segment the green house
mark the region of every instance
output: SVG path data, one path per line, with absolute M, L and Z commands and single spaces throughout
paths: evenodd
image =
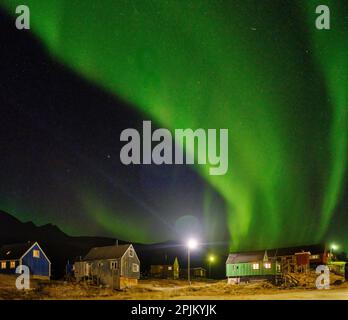
M 238 283 L 242 281 L 247 281 L 265 279 L 277 281 L 277 277 L 281 275 L 281 270 L 279 262 L 275 260 L 268 258 L 267 251 L 258 251 L 255 252 L 231 253 L 228 257 L 226 264 L 226 274 L 229 283 Z

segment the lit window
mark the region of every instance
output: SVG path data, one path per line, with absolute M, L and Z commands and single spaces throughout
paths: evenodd
M 10 264 L 10 268 L 13 269 L 14 269 L 16 264 L 15 265 L 15 261 L 11 261 Z
M 171 271 L 172 269 L 172 267 L 170 266 L 168 266 L 168 270 Z
M 6 262 L 1 262 L 1 269 L 6 269 Z
M 254 270 L 258 270 L 259 268 L 259 263 L 253 263 L 252 267 Z
M 134 251 L 135 250 L 131 249 L 129 251 L 129 257 L 134 257 Z
M 265 269 L 271 269 L 271 263 L 265 263 L 264 265 Z
M 36 258 L 40 258 L 40 251 L 38 250 L 33 250 L 33 257 Z
M 135 272 L 139 272 L 139 265 L 135 263 L 133 263 L 132 266 L 132 271 Z

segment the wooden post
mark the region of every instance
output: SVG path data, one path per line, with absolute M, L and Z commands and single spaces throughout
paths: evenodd
M 115 270 L 116 269 L 112 268 L 112 290 L 114 290 L 114 274 Z
M 189 285 L 191 285 L 190 272 L 190 248 L 188 248 L 188 281 Z

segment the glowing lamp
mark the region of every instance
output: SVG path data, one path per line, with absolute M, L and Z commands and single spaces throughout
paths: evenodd
M 190 239 L 189 239 L 187 243 L 187 247 L 191 250 L 193 250 L 197 248 L 198 244 L 196 240 L 192 238 Z

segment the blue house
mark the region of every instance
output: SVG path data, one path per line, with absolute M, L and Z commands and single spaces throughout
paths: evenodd
M 7 245 L 2 246 L 0 249 L 0 273 L 15 274 L 17 266 L 22 265 L 29 267 L 31 277 L 34 278 L 46 279 L 50 279 L 51 273 L 51 263 L 47 256 L 37 242 L 27 242 L 27 243 Z

